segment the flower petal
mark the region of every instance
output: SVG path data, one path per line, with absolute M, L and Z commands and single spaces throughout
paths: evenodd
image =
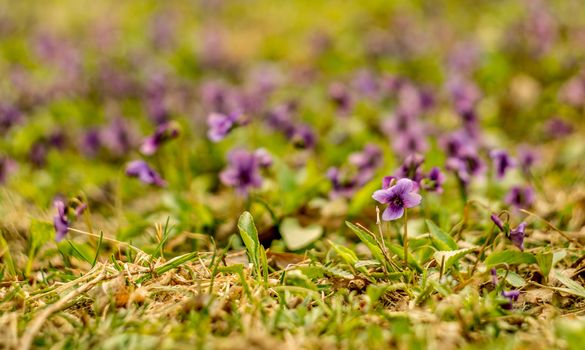
M 395 220 L 403 216 L 404 212 L 404 208 L 400 206 L 392 205 L 391 203 L 384 211 L 382 215 L 382 219 L 385 221 L 390 221 Z
M 399 180 L 398 180 L 395 186 L 391 187 L 391 189 L 395 195 L 400 195 L 411 192 L 413 189 L 414 185 L 413 181 L 407 178 L 403 178 Z
M 413 192 L 409 193 L 405 193 L 402 197 L 402 200 L 405 208 L 411 208 L 419 205 L 422 199 L 422 197 L 420 194 Z
M 383 190 L 378 190 L 373 193 L 372 198 L 382 204 L 387 204 L 390 202 L 390 198 L 394 195 L 391 189 L 381 189 Z

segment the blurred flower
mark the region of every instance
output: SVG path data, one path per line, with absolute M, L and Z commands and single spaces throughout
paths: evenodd
M 411 129 L 407 131 L 394 136 L 392 144 L 393 148 L 396 154 L 403 155 L 409 155 L 415 153 L 425 153 L 428 148 L 428 144 L 425 136 L 422 130 L 415 130 Z
M 346 86 L 338 82 L 330 84 L 328 93 L 331 100 L 335 105 L 338 111 L 341 115 L 345 115 L 349 113 L 351 109 L 352 105 L 352 101 L 351 96 Z
M 387 189 L 394 185 L 398 179 L 394 176 L 384 176 L 382 180 L 382 189 Z
M 254 153 L 255 158 L 258 160 L 259 166 L 263 168 L 267 168 L 271 166 L 273 161 L 272 157 L 268 151 L 267 150 L 263 148 L 258 148 Z
M 13 127 L 13 126 L 22 121 L 22 114 L 19 109 L 12 105 L 0 104 L 0 134 L 3 134 Z
M 236 126 L 238 115 L 233 113 L 228 115 L 219 113 L 211 113 L 208 118 L 207 121 L 209 129 L 207 134 L 209 139 L 213 142 L 218 142 L 222 140 L 226 137 L 229 132 Z
M 134 146 L 135 140 L 133 132 L 127 120 L 121 117 L 118 117 L 113 119 L 107 127 L 101 132 L 101 137 L 104 144 L 115 156 L 122 156 L 127 154 L 132 148 Z
M 267 161 L 261 153 L 259 158 L 256 153 L 252 153 L 242 149 L 235 149 L 230 152 L 228 156 L 228 161 L 229 163 L 226 169 L 221 172 L 219 176 L 222 183 L 225 185 L 233 187 L 242 195 L 246 196 L 249 192 L 251 188 L 259 188 L 262 184 L 262 178 L 260 172 L 261 163 Z
M 126 175 L 137 178 L 141 181 L 146 184 L 153 185 L 160 187 L 166 186 L 166 183 L 157 172 L 150 167 L 147 163 L 141 160 L 136 160 L 127 164 L 126 171 Z
M 53 218 L 53 222 L 56 233 L 56 241 L 59 242 L 65 237 L 68 231 L 69 225 L 69 221 L 67 215 L 67 208 L 63 200 L 57 199 L 53 203 L 57 213 Z
M 385 189 L 375 191 L 372 197 L 381 204 L 388 204 L 388 207 L 384 211 L 382 215 L 382 220 L 389 221 L 397 219 L 403 216 L 405 208 L 411 208 L 419 205 L 422 199 L 422 198 L 419 194 L 415 192 L 415 185 L 413 181 L 409 179 L 404 178 L 398 180 L 395 185 Z
M 395 173 L 396 178 L 408 178 L 415 182 L 415 184 L 418 188 L 420 182 L 424 176 L 420 168 L 424 161 L 424 156 L 414 153 L 407 156 L 402 164 Z
M 357 181 L 356 177 L 349 174 L 347 170 L 342 168 L 332 167 L 327 170 L 326 176 L 330 181 L 332 185 L 332 188 L 330 193 L 330 197 L 334 199 L 341 197 L 347 198 L 351 198 L 355 192 L 358 188 Z
M 572 125 L 562 119 L 558 117 L 553 117 L 547 121 L 545 125 L 545 129 L 549 136 L 555 138 L 559 138 L 567 136 L 571 134 L 574 130 Z
M 522 144 L 518 149 L 518 161 L 521 169 L 524 174 L 529 174 L 532 167 L 537 159 L 537 155 L 535 151 L 528 146 Z
M 167 122 L 159 125 L 156 129 L 153 135 L 146 138 L 143 142 L 140 148 L 140 152 L 145 155 L 151 155 L 155 153 L 161 145 L 168 141 L 178 137 L 180 133 L 180 129 L 178 124 L 173 122 Z
M 532 187 L 528 186 L 513 186 L 509 191 L 505 198 L 505 202 L 509 205 L 511 205 L 519 209 L 528 208 L 532 205 L 535 199 L 534 191 L 533 191 Z
M 492 150 L 489 155 L 493 162 L 495 169 L 496 179 L 503 179 L 507 171 L 511 168 L 515 166 L 515 162 L 513 158 L 511 158 L 507 152 L 503 150 Z
M 306 124 L 300 124 L 295 126 L 292 132 L 288 135 L 292 142 L 295 147 L 310 149 L 314 147 L 316 143 L 316 136 L 314 132 L 310 126 Z
M 82 137 L 81 145 L 81 149 L 84 154 L 90 157 L 94 157 L 99 151 L 102 145 L 102 138 L 99 130 L 94 128 L 89 128 L 91 129 L 86 130 Z
M 429 173 L 427 177 L 427 181 L 425 183 L 425 190 L 432 192 L 442 193 L 443 191 L 442 185 L 445 180 L 445 176 L 438 167 L 433 167 Z
M 46 160 L 50 147 L 45 139 L 41 139 L 33 143 L 29 151 L 28 157 L 31 163 L 36 167 L 42 167 L 46 164 Z
M 513 308 L 513 303 L 517 301 L 519 297 L 520 293 L 520 291 L 516 290 L 513 290 L 509 291 L 502 291 L 502 296 L 508 299 L 508 303 L 503 305 L 502 304 L 502 308 L 509 310 Z
M 383 157 L 382 151 L 377 145 L 373 144 L 366 144 L 362 151 L 350 154 L 349 158 L 349 162 L 354 165 L 359 169 L 363 171 L 367 169 L 377 168 L 381 164 Z
M 453 171 L 461 182 L 466 185 L 469 184 L 473 177 L 481 175 L 485 171 L 485 166 L 474 147 L 463 147 L 457 152 L 457 156 L 448 158 L 446 165 L 446 169 Z
M 377 169 L 381 164 L 383 155 L 381 150 L 376 144 L 366 144 L 362 151 L 351 153 L 348 158 L 348 164 L 343 165 L 341 168 L 333 167 L 328 170 L 327 175 L 332 184 L 332 189 L 330 195 L 333 198 L 342 197 L 351 198 L 358 189 L 372 179 Z

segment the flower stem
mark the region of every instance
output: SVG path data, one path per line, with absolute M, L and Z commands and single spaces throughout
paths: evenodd
M 407 218 L 407 210 L 405 207 L 404 212 L 404 229 L 403 238 L 404 254 L 404 258 L 405 268 L 408 268 L 408 237 Z

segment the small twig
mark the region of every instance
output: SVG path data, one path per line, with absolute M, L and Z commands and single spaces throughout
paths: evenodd
M 20 341 L 20 350 L 29 350 L 35 337 L 47 319 L 53 314 L 65 308 L 70 301 L 91 288 L 105 278 L 105 276 L 104 270 L 93 280 L 68 294 L 55 303 L 50 305 L 40 312 L 29 324 Z

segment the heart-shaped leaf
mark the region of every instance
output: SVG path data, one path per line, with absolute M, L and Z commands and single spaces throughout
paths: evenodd
M 298 250 L 306 247 L 322 236 L 323 232 L 323 228 L 319 225 L 313 224 L 305 227 L 301 226 L 296 218 L 285 218 L 280 225 L 280 232 L 285 243 L 288 249 L 293 250 Z

